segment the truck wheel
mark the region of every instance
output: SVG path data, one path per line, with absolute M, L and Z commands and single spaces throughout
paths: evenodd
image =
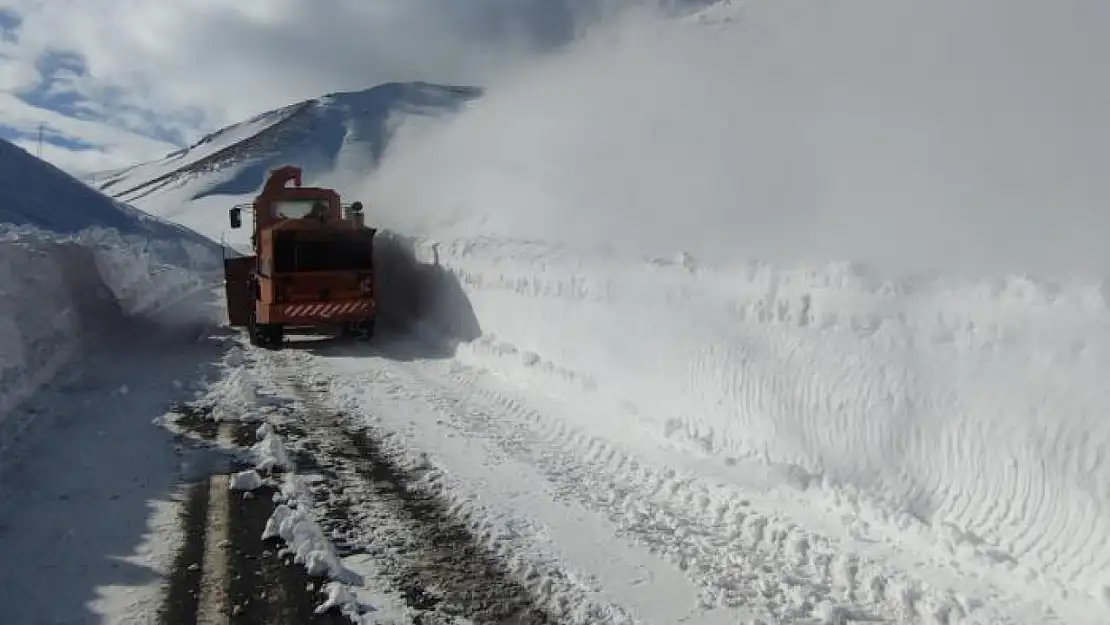
M 356 340 L 364 342 L 372 339 L 375 332 L 375 319 L 367 319 L 360 324 L 359 330 L 356 335 Z
M 251 345 L 256 346 L 262 346 L 262 339 L 260 335 L 260 329 L 257 323 L 253 305 L 249 315 L 247 325 L 248 338 Z
M 344 332 L 347 336 L 351 336 L 357 341 L 363 342 L 368 341 L 373 337 L 375 328 L 375 319 L 365 319 L 347 324 L 344 328 Z
M 282 345 L 284 336 L 284 329 L 282 325 L 278 324 L 262 324 L 259 328 L 259 333 L 261 346 L 272 349 L 279 349 Z

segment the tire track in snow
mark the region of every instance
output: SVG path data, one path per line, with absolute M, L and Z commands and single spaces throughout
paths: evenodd
M 399 462 L 426 470 L 421 487 L 449 505 L 451 514 L 465 524 L 508 565 L 513 577 L 529 589 L 536 601 L 566 623 L 581 625 L 696 622 L 705 625 L 733 625 L 738 615 L 707 614 L 697 607 L 696 588 L 678 570 L 669 570 L 661 559 L 632 544 L 612 542 L 612 525 L 601 515 L 595 515 L 581 505 L 566 505 L 532 466 L 512 461 L 497 447 L 471 444 L 461 437 L 445 449 L 425 435 L 453 434 L 439 430 L 437 413 L 418 401 L 410 401 L 411 391 L 399 385 L 379 384 L 369 388 L 374 401 L 371 415 L 357 407 L 351 411 L 336 407 L 335 412 L 351 412 L 353 420 L 373 424 L 372 431 L 390 433 L 380 438 Z M 313 376 L 312 368 L 305 359 L 295 365 L 302 375 Z M 339 529 L 340 541 L 351 532 Z M 334 471 L 324 470 L 334 483 Z M 283 354 L 282 358 L 294 357 L 296 352 Z M 324 401 L 323 389 L 316 393 Z
M 190 484 L 187 488 L 181 519 L 185 540 L 176 557 L 158 621 L 161 625 L 187 625 L 217 623 L 244 625 L 263 623 L 270 625 L 342 625 L 350 621 L 333 611 L 316 613 L 317 591 L 324 580 L 309 575 L 299 566 L 279 555 L 278 540 L 263 538 L 263 530 L 274 508 L 275 488 L 266 485 L 248 493 L 229 489 L 227 472 L 251 469 L 250 463 L 228 457 L 229 464 L 206 479 Z M 254 428 L 246 422 L 219 422 L 211 419 L 215 405 L 185 404 L 174 407 L 169 416 L 181 442 L 202 447 L 250 447 Z M 199 440 L 188 440 L 187 433 L 195 435 Z
M 906 576 L 905 572 L 843 552 L 837 545 L 786 520 L 751 509 L 737 492 L 708 487 L 671 469 L 657 470 L 600 439 L 577 432 L 561 420 L 549 417 L 478 384 L 476 373 L 463 371 L 429 376 L 425 364 L 391 363 L 361 377 L 370 384 L 392 383 L 410 390 L 416 398 L 432 406 L 451 428 L 494 441 L 509 455 L 537 466 L 563 493 L 608 516 L 628 538 L 669 559 L 700 585 L 706 606 L 761 608 L 773 619 L 788 622 L 834 623 L 875 620 L 902 622 L 1015 622 L 1011 617 L 978 599 L 964 597 Z M 1039 622 L 1053 622 L 1053 617 L 1041 614 Z
M 289 441 L 291 449 L 296 449 L 297 464 L 326 475 L 329 479 L 312 493 L 325 514 L 318 522 L 334 536 L 343 556 L 364 555 L 371 558 L 380 577 L 402 595 L 415 616 L 413 622 L 424 625 L 479 622 L 520 625 L 553 625 L 564 622 L 527 586 L 550 587 L 553 582 L 533 569 L 517 579 L 512 563 L 506 562 L 492 539 L 464 522 L 428 483 L 430 467 L 409 463 L 388 449 L 388 434 L 347 423 L 340 414 L 322 405 L 296 375 L 288 375 L 285 381 L 303 407 L 291 421 L 275 425 L 276 431 Z M 599 608 L 591 622 L 606 622 Z
M 702 591 L 702 607 L 758 608 L 777 622 L 832 623 L 883 620 L 864 606 L 831 599 L 831 555 L 811 553 L 805 537 L 748 508 L 743 501 L 711 508 L 712 500 L 675 472 L 658 473 L 600 440 L 573 432 L 505 398 L 471 389 L 463 391 L 406 369 L 413 378 L 400 384 L 426 391 L 421 399 L 435 405 L 451 427 L 469 435 L 494 439 L 509 455 L 535 464 L 563 496 L 583 502 L 589 508 L 602 513 L 618 526 L 620 534 L 665 557 L 692 578 Z M 805 565 L 826 568 L 820 580 L 807 580 L 814 572 L 802 570 Z M 697 516 L 696 511 L 715 513 L 717 525 L 707 525 Z M 850 574 L 850 586 L 857 589 L 853 561 L 844 567 Z M 882 583 L 873 577 L 869 590 L 882 595 Z M 787 562 L 787 549 L 795 551 L 795 562 Z M 505 422 L 499 424 L 490 415 L 505 415 Z M 542 426 L 539 432 L 522 426 Z M 906 608 L 912 613 L 912 600 Z
M 159 614 L 158 624 L 163 625 L 193 625 L 197 622 L 198 600 L 201 574 L 200 563 L 203 557 L 205 521 L 208 514 L 208 493 L 205 482 L 197 482 L 185 486 L 180 518 L 183 535 L 183 544 L 179 549 L 168 577 L 168 585 Z

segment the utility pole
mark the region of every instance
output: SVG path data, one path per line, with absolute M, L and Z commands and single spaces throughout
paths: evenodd
M 40 122 L 38 130 L 38 141 L 37 156 L 41 161 L 42 155 L 42 148 L 44 127 L 44 123 Z

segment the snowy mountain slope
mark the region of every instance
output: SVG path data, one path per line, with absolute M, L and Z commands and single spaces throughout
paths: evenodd
M 205 229 L 213 221 L 210 211 L 197 211 L 193 202 L 211 202 L 226 217 L 226 207 L 256 193 L 269 169 L 291 162 L 303 167 L 306 177 L 313 179 L 334 171 L 368 171 L 376 165 L 400 120 L 415 116 L 434 116 L 455 112 L 464 104 L 480 95 L 480 89 L 413 82 L 384 84 L 360 91 L 334 93 L 277 109 L 210 134 L 192 146 L 157 161 L 88 177 L 90 183 L 118 200 L 129 202 L 149 213 L 169 217 L 218 240 L 222 231 Z M 204 218 L 197 219 L 196 213 L 204 213 Z
M 98 345 L 99 335 L 129 319 L 142 319 L 207 286 L 220 274 L 221 254 L 219 246 L 202 235 L 115 201 L 9 143 L 0 141 L 0 230 L 0 454 L 11 445 L 33 415 L 14 413 L 14 409 L 85 348 Z
M 1103 176 L 1090 168 L 1108 144 L 1106 108 L 1095 106 L 1110 90 L 1093 60 L 1105 56 L 1100 28 L 1110 17 L 1106 4 L 1077 2 L 1073 13 L 1035 2 L 897 5 L 863 0 L 845 7 L 807 3 L 723 3 L 696 19 L 676 22 L 635 17 L 492 89 L 459 115 L 397 131 L 374 172 L 325 172 L 345 193 L 370 199 L 372 222 L 414 237 L 417 259 L 443 270 L 419 291 L 439 306 L 422 322 L 426 333 L 458 348 L 436 383 L 461 385 L 459 359 L 527 395 L 527 410 L 485 390 L 483 410 L 465 405 L 478 391 L 427 397 L 429 411 L 503 419 L 512 444 L 522 414 L 544 431 L 531 438 L 556 444 L 570 466 L 609 466 L 614 482 L 641 480 L 641 487 L 590 494 L 623 525 L 649 534 L 656 496 L 665 516 L 701 519 L 669 544 L 679 569 L 707 589 L 710 605 L 722 606 L 752 587 L 815 622 L 844 622 L 822 612 L 811 594 L 846 596 L 906 622 L 1098 623 L 1110 618 L 1110 431 L 1105 424 L 1110 368 L 1110 297 Z M 208 198 L 182 193 L 166 217 L 219 233 L 227 217 Z M 361 380 L 356 356 L 319 357 L 304 355 L 333 380 Z M 413 446 L 450 446 L 433 426 L 412 426 Z M 399 370 L 384 364 L 373 374 L 392 402 Z M 227 176 L 198 173 L 188 189 L 215 189 Z M 527 510 L 540 529 L 559 520 L 543 510 Z M 755 545 L 760 556 L 724 547 L 732 540 Z M 511 503 L 515 495 L 486 491 L 481 496 Z M 448 467 L 453 474 L 483 473 L 473 466 Z M 467 454 L 447 448 L 453 462 L 466 465 Z M 481 336 L 457 333 L 462 318 Z
M 124 168 L 96 173 L 86 176 L 86 182 L 110 195 L 127 192 L 129 188 L 148 182 L 153 183 L 164 176 L 172 176 L 178 167 L 187 167 L 193 163 L 212 157 L 217 153 L 249 139 L 291 115 L 296 113 L 301 105 L 292 105 L 263 113 L 243 122 L 217 131 L 203 137 L 193 146 L 173 152 L 161 160 L 137 164 Z
M 26 152 L 8 141 L 0 140 L 0 198 L 0 223 L 39 228 L 62 234 L 72 234 L 89 227 L 111 228 L 124 234 L 131 234 L 159 240 L 186 241 L 199 246 L 212 246 L 211 241 L 175 223 L 158 218 L 116 201 L 92 189 L 68 174 Z

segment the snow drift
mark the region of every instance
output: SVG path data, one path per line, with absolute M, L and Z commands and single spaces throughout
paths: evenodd
M 650 260 L 576 254 L 538 242 L 469 239 L 437 242 L 438 259 L 457 276 L 485 333 L 460 351 L 462 357 L 490 366 L 521 382 L 603 407 L 608 419 L 623 421 L 641 436 L 731 464 L 744 460 L 776 466 L 784 479 L 838 502 L 842 512 L 869 523 L 922 531 L 925 541 L 942 541 L 1018 568 L 1014 579 L 1035 580 L 1052 588 L 1105 593 L 1110 569 L 1110 479 L 1110 429 L 1103 418 L 1110 396 L 1104 381 L 1110 368 L 1110 289 L 1101 282 L 1041 282 L 1017 276 L 986 282 L 940 278 L 910 282 L 885 279 L 849 265 L 781 267 L 755 263 L 739 266 L 705 267 L 690 257 Z M 456 312 L 442 307 L 434 315 L 450 320 Z
M 830 500 L 850 519 L 920 533 L 941 553 L 971 554 L 1019 587 L 1110 602 L 1110 429 L 1103 418 L 1110 401 L 1110 298 L 1103 175 L 1089 167 L 1110 141 L 1105 99 L 1110 86 L 1093 60 L 1106 55 L 1100 28 L 1110 17 L 1103 2 L 1073 2 L 1067 10 L 1035 2 L 898 5 L 862 1 L 836 7 L 793 2 L 718 6 L 694 19 L 674 22 L 637 14 L 490 89 L 460 116 L 397 135 L 378 171 L 361 185 L 385 226 L 420 237 L 423 258 L 436 260 L 460 283 L 483 335 L 460 353 L 532 384 L 559 382 L 558 393 L 593 398 L 631 433 L 641 426 L 660 444 L 681 444 L 695 456 L 781 467 L 784 479 Z M 442 307 L 434 316 L 450 324 L 454 311 Z

